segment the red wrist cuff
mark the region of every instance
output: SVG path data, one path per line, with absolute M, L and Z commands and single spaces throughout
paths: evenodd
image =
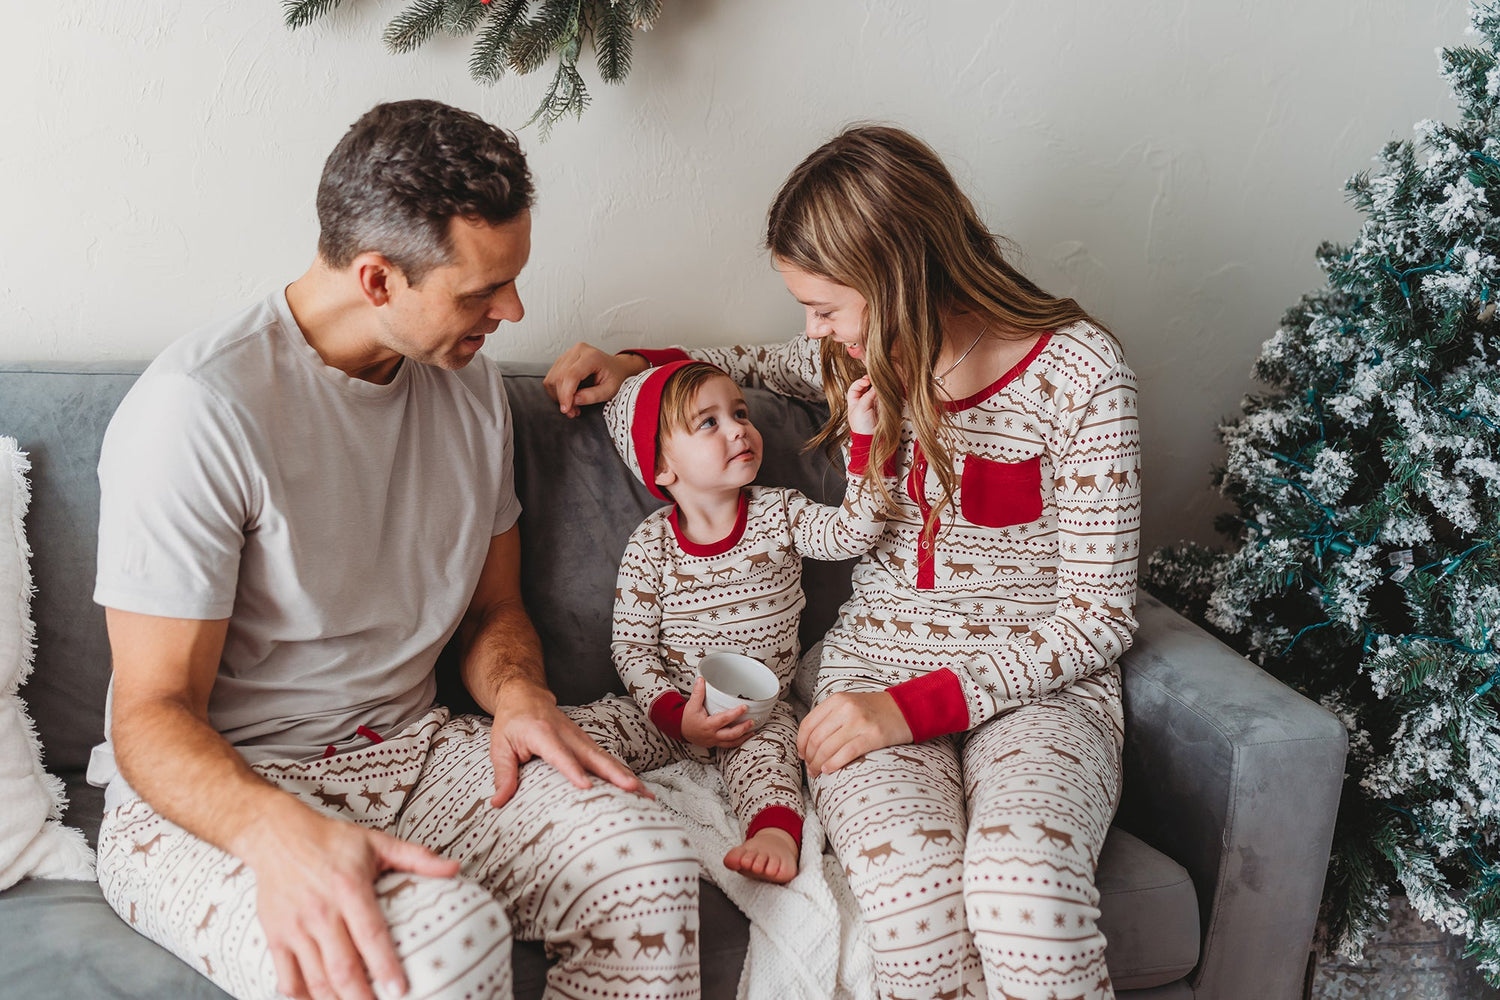
M 676 348 L 652 349 L 636 349 L 632 348 L 621 352 L 638 355 L 646 360 L 649 365 L 653 367 L 673 361 L 690 360 L 689 355 L 685 352 Z
M 784 806 L 769 806 L 756 815 L 749 824 L 746 834 L 747 839 L 761 829 L 772 828 L 783 830 L 791 836 L 800 848 L 802 838 L 803 818 L 796 811 Z
M 679 742 L 683 740 L 682 721 L 687 700 L 679 691 L 667 691 L 657 698 L 649 710 L 649 716 L 654 724 L 668 737 Z
M 873 440 L 873 436 L 856 433 L 851 433 L 850 440 L 850 453 L 848 473 L 852 476 L 862 476 L 868 467 L 870 450 Z
M 939 736 L 967 730 L 970 726 L 969 713 L 959 680 L 951 669 L 942 668 L 886 689 L 896 702 L 912 732 L 913 742 L 920 742 Z

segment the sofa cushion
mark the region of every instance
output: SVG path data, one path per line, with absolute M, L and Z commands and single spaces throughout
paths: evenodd
M 1101 897 L 1099 926 L 1107 941 L 1106 960 L 1116 989 L 1148 988 L 1168 983 L 1186 976 L 1198 962 L 1201 932 L 1197 895 L 1188 872 L 1176 862 L 1119 827 L 1111 827 L 1101 853 L 1097 882 Z

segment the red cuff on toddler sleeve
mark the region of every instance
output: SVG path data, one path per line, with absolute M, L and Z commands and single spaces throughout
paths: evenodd
M 619 352 L 638 355 L 646 360 L 649 366 L 655 367 L 672 361 L 691 360 L 686 352 L 676 348 L 665 348 L 663 349 L 629 349 Z
M 970 726 L 968 709 L 958 677 L 950 669 L 942 668 L 886 689 L 896 702 L 912 732 L 913 742 L 920 742 L 939 736 L 967 730 Z
M 655 725 L 666 735 L 672 739 L 679 741 L 683 741 L 682 721 L 687 700 L 680 692 L 674 690 L 665 693 L 658 697 L 649 710 L 649 716 Z
M 762 829 L 773 828 L 782 830 L 789 834 L 800 848 L 802 841 L 803 818 L 787 806 L 769 806 L 757 814 L 750 822 L 746 834 L 747 839 Z

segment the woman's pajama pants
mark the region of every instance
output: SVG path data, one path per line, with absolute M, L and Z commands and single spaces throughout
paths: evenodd
M 271 761 L 252 765 L 260 775 L 320 811 L 418 843 L 461 863 L 460 875 L 445 880 L 392 871 L 379 876 L 374 888 L 409 980 L 408 998 L 510 998 L 512 937 L 542 940 L 556 962 L 548 973 L 546 996 L 551 1000 L 612 998 L 693 1000 L 699 996 L 698 865 L 677 822 L 653 804 L 601 782 L 580 790 L 549 765 L 536 761 L 522 768 L 518 791 L 503 807 L 488 806 L 495 789 L 489 755 L 489 720 L 475 716 L 448 717 L 441 707 L 398 735 L 366 748 L 308 762 Z M 139 799 L 106 813 L 99 837 L 99 879 L 106 898 L 123 919 L 242 1000 L 276 997 L 276 973 L 256 911 L 255 876 L 242 862 L 169 823 Z
M 810 782 L 816 808 L 870 928 L 881 1000 L 950 1000 L 987 996 L 992 1000 L 1109 1000 L 1114 996 L 1105 964 L 1105 942 L 1096 925 L 1099 897 L 1094 870 L 1120 791 L 1122 735 L 1119 726 L 1119 681 L 1117 671 L 990 719 L 967 734 L 883 749 Z M 819 700 L 837 691 L 873 689 L 824 658 Z

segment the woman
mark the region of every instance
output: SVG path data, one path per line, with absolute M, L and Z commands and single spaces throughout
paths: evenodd
M 894 127 L 851 128 L 811 154 L 788 178 L 768 213 L 767 242 L 774 264 L 808 315 L 805 335 L 781 345 L 689 352 L 729 370 L 739 381 L 801 396 L 826 396 L 832 415 L 815 442 L 847 442 L 846 389 L 866 373 L 879 397 L 881 417 L 864 475 L 892 506 L 884 535 L 854 570 L 852 594 L 823 644 L 815 705 L 798 730 L 815 804 L 871 928 L 881 996 L 1025 998 L 1111 998 L 1093 876 L 1119 792 L 1122 721 L 1118 659 L 1132 642 L 1140 504 L 1135 382 L 1115 339 L 1071 300 L 1052 297 L 1014 270 L 934 151 Z M 623 377 L 682 351 L 606 354 L 580 343 L 555 362 L 546 383 L 566 414 L 612 395 Z M 887 490 L 881 472 L 898 476 Z

